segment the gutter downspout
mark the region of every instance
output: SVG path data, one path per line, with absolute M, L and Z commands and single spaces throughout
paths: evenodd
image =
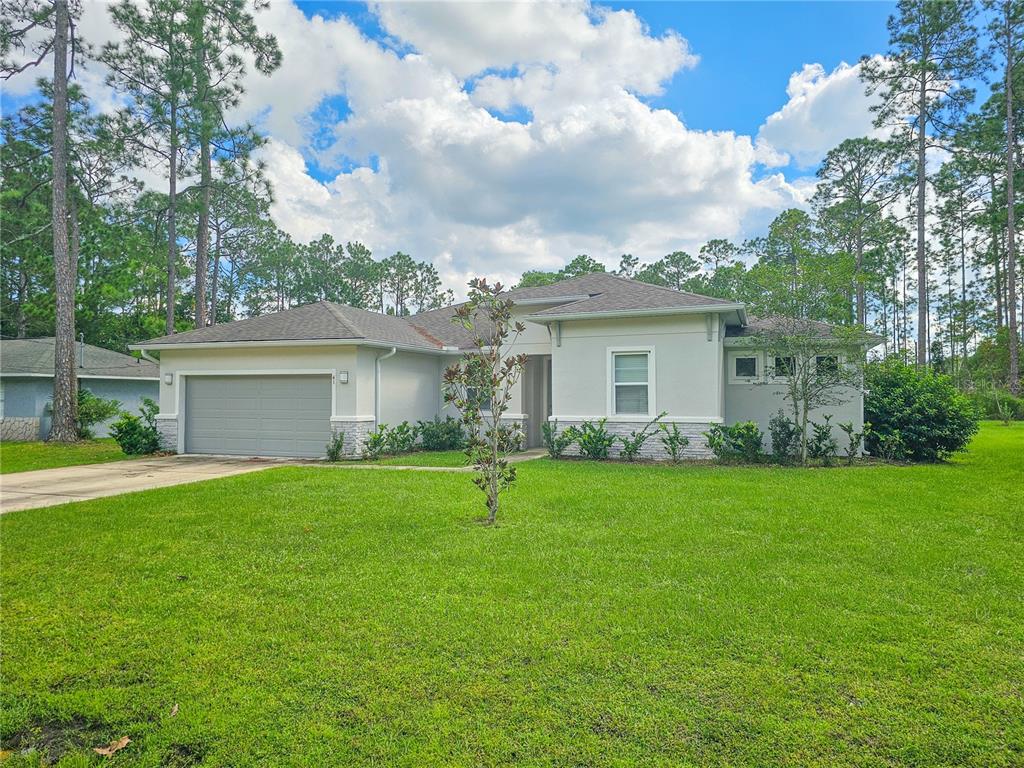
M 154 358 L 144 349 L 139 348 L 140 357 L 145 360 L 159 366 L 159 360 Z
M 374 405 L 374 416 L 375 420 L 374 429 L 379 429 L 381 418 L 381 401 L 380 392 L 381 384 L 380 365 L 382 361 L 395 355 L 397 352 L 397 347 L 391 347 L 390 351 L 382 355 L 378 355 L 375 359 L 375 382 Z

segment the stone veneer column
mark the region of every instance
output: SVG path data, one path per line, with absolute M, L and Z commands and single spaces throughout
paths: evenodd
M 4 417 L 0 422 L 0 440 L 9 441 L 36 441 L 41 439 L 40 430 L 40 419 L 36 417 Z
M 158 414 L 156 418 L 156 426 L 159 436 L 160 448 L 165 451 L 177 452 L 178 442 L 178 418 L 165 418 Z
M 371 420 L 345 420 L 343 416 L 331 421 L 331 434 L 344 433 L 344 456 L 352 458 L 362 457 L 366 437 L 375 429 L 375 422 Z

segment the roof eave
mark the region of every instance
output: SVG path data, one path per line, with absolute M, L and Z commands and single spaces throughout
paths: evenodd
M 542 324 L 564 320 L 599 319 L 604 318 L 665 316 L 687 314 L 699 314 L 737 312 L 742 323 L 746 324 L 745 308 L 743 304 L 736 303 L 645 309 L 614 310 L 591 312 L 582 312 L 551 314 L 537 314 L 525 316 L 527 320 Z
M 129 349 L 139 351 L 155 351 L 160 352 L 172 350 L 191 349 L 254 348 L 265 347 L 316 346 L 364 346 L 376 348 L 396 348 L 400 350 L 443 354 L 447 351 L 443 348 L 431 346 L 362 338 L 340 338 L 341 339 L 257 340 L 189 342 L 155 343 L 144 342 L 137 344 L 129 345 Z
M 879 337 L 871 336 L 858 339 L 839 339 L 821 335 L 820 341 L 825 344 L 848 347 L 854 345 L 870 349 L 881 344 L 883 340 Z M 723 342 L 725 346 L 763 346 L 764 335 L 730 336 L 724 337 Z

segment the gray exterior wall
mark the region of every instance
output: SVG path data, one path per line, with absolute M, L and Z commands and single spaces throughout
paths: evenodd
M 728 425 L 753 420 L 764 433 L 764 447 L 767 452 L 771 450 L 769 427 L 770 420 L 781 408 L 787 417 L 793 419 L 792 403 L 784 397 L 785 387 L 781 384 L 770 382 L 764 375 L 767 358 L 763 351 L 730 346 L 727 350 L 723 375 L 725 394 L 725 420 Z M 844 452 L 848 443 L 846 436 L 838 427 L 839 422 L 853 422 L 856 431 L 863 429 L 863 391 L 844 387 L 836 389 L 836 399 L 843 401 L 836 404 L 812 410 L 809 417 L 812 422 L 822 422 L 824 414 L 832 416 L 833 435 L 839 444 L 840 452 Z M 730 375 L 733 353 L 758 356 L 759 382 L 735 381 Z
M 51 402 L 53 386 L 52 377 L 2 377 L 4 394 L 3 418 L 0 424 L 0 440 L 39 440 L 48 437 L 51 419 L 47 406 Z M 137 414 L 144 396 L 156 400 L 159 394 L 158 381 L 144 380 L 83 378 L 79 380 L 80 388 L 89 390 L 98 397 L 118 400 L 121 404 L 121 409 Z M 116 420 L 117 416 L 94 428 L 97 437 L 109 437 L 109 425 Z

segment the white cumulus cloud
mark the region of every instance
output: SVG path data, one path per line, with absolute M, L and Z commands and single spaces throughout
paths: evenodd
M 792 74 L 787 87 L 788 102 L 780 110 L 769 116 L 759 130 L 758 138 L 775 150 L 792 158 L 799 167 L 808 168 L 818 164 L 826 153 L 845 139 L 877 134 L 870 109 L 877 97 L 869 97 L 860 78 L 860 64 L 849 65 L 843 62 L 829 73 L 819 64 L 805 64 L 801 70 Z

